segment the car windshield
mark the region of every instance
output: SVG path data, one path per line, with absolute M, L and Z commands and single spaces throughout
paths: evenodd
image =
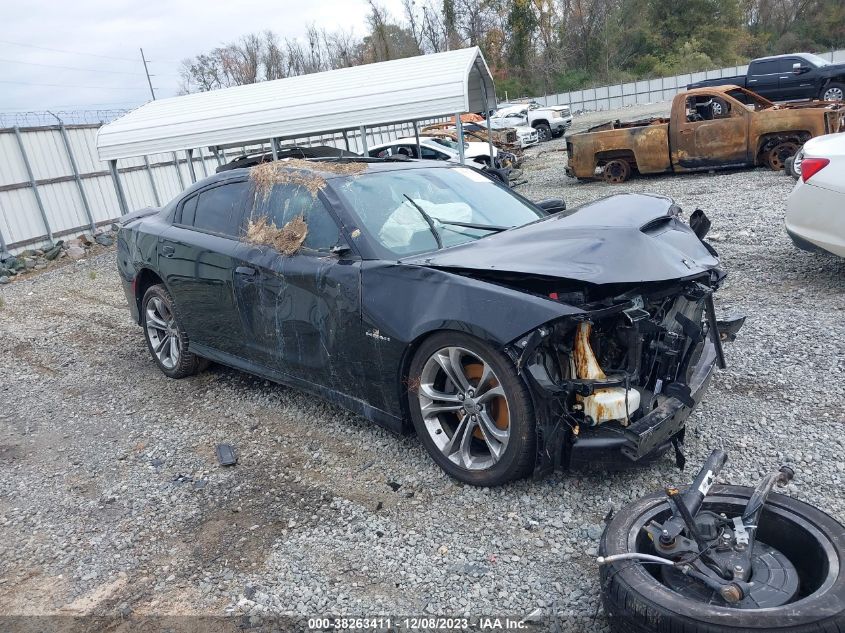
M 343 200 L 359 222 L 357 227 L 370 237 L 380 258 L 390 259 L 412 255 L 460 244 L 479 239 L 505 228 L 520 226 L 544 217 L 544 213 L 495 182 L 471 168 L 458 167 L 449 169 L 437 168 L 411 169 L 369 173 L 344 179 L 332 179 L 332 187 Z
M 801 56 L 808 61 L 816 67 L 820 67 L 825 66 L 831 63 L 819 56 L 812 54 L 805 54 Z

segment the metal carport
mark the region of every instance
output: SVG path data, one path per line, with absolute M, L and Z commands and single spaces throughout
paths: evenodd
M 309 135 L 360 130 L 366 147 L 366 127 L 377 126 L 455 115 L 458 132 L 462 136 L 461 114 L 469 112 L 487 112 L 496 107 L 495 88 L 491 73 L 478 47 L 370 64 L 152 101 L 99 129 L 96 148 L 100 158 L 109 161 L 123 213 L 127 212 L 116 166 L 117 159 L 184 150 L 190 158 L 194 149 L 207 147 L 216 152 L 223 148 L 269 142 L 274 154 L 281 140 Z M 463 145 L 459 142 L 459 151 L 463 161 Z

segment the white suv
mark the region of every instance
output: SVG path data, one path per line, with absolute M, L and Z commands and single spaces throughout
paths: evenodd
M 500 120 L 502 124 L 513 127 L 517 125 L 528 125 L 537 130 L 540 142 L 550 141 L 553 137 L 561 136 L 572 123 L 572 117 L 569 107 L 561 105 L 555 106 L 543 106 L 537 102 L 531 101 L 524 103 L 507 103 L 499 104 L 499 108 L 491 115 L 491 119 Z

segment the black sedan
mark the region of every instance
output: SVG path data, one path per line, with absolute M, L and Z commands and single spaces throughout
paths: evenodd
M 695 231 L 680 220 L 680 209 L 668 198 L 645 195 L 615 195 L 564 213 L 561 200 L 534 204 L 475 169 L 458 165 L 342 159 L 331 161 L 281 161 L 220 173 L 197 183 L 162 208 L 145 210 L 125 217 L 119 234 L 118 263 L 132 315 L 143 330 L 152 358 L 166 375 L 177 379 L 196 373 L 210 360 L 306 390 L 398 432 L 415 432 L 436 462 L 453 477 L 476 485 L 491 485 L 584 462 L 631 463 L 656 457 L 683 438 L 684 422 L 706 388 L 713 367 L 722 357 L 712 297 L 724 276 L 713 248 L 702 240 L 708 221 L 699 214 Z

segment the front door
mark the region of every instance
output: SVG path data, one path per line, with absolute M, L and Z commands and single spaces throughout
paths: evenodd
M 788 57 L 779 59 L 780 69 L 779 80 L 778 99 L 789 100 L 810 99 L 816 97 L 817 91 L 814 81 L 814 73 L 806 60 L 798 57 Z M 792 67 L 796 64 L 800 65 L 798 71 Z
M 672 161 L 677 171 L 683 171 L 746 164 L 750 161 L 748 143 L 749 112 L 741 103 L 723 93 L 704 94 L 697 93 L 687 97 L 683 116 L 673 119 L 670 131 L 670 141 Z
M 293 184 L 276 184 L 267 199 L 257 201 L 251 222 L 272 224 L 276 232 L 283 233 L 300 218 L 306 223 L 307 231 L 303 244 L 292 243 L 288 249 L 269 243 L 252 243 L 244 254 L 235 279 L 237 303 L 250 351 L 250 356 L 273 371 L 346 394 L 354 394 L 365 362 L 356 351 L 357 344 L 349 338 L 360 336 L 361 326 L 360 303 L 360 259 L 332 252 L 342 240 L 336 219 L 319 195 L 312 195 L 306 187 Z

